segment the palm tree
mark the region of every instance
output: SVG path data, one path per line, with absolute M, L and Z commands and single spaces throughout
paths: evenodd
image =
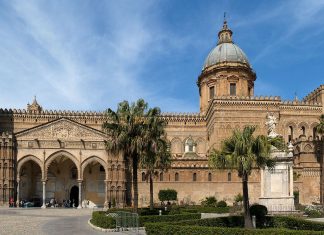
M 145 146 L 141 163 L 142 168 L 146 169 L 146 179 L 149 180 L 150 188 L 150 210 L 153 210 L 153 178 L 156 172 L 156 169 L 162 170 L 162 172 L 166 170 L 170 167 L 171 159 L 171 155 L 169 149 L 168 143 L 166 137 L 165 129 L 164 129 L 166 125 L 165 121 L 158 117 L 161 113 L 159 108 L 150 109 L 146 117 L 146 125 L 145 132 L 146 130 L 145 141 Z
M 316 132 L 322 135 L 324 134 L 324 114 L 322 114 L 319 119 L 320 123 L 316 126 Z
M 209 158 L 211 167 L 221 169 L 236 169 L 239 177 L 242 178 L 243 198 L 245 228 L 252 228 L 252 222 L 249 210 L 248 179 L 254 166 L 261 167 L 267 166 L 271 168 L 275 166 L 275 161 L 270 158 L 270 153 L 272 144 L 281 148 L 282 146 L 282 138 L 274 138 L 272 139 L 262 135 L 256 137 L 252 136 L 256 128 L 255 126 L 246 126 L 242 131 L 238 130 L 234 130 L 232 136 L 224 140 L 220 151 L 213 149 Z
M 126 164 L 126 168 L 132 168 L 132 174 L 134 206 L 134 211 L 137 212 L 138 206 L 138 185 L 137 172 L 141 154 L 143 152 L 144 142 L 144 137 L 143 139 L 145 133 L 144 128 L 144 117 L 147 111 L 147 103 L 143 99 L 139 99 L 136 103 L 132 103 L 130 106 L 126 100 L 118 104 L 118 107 L 116 112 L 110 109 L 107 110 L 106 113 L 108 120 L 103 125 L 103 130 L 107 133 L 110 138 L 107 142 L 106 149 L 114 154 L 118 154 L 121 152 L 123 153 Z

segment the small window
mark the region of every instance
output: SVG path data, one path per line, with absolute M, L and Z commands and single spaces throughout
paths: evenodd
M 289 126 L 289 130 L 288 141 L 289 142 L 293 140 L 293 127 L 291 126 Z
M 197 181 L 197 174 L 195 173 L 193 173 L 193 181 Z
M 159 176 L 159 180 L 162 181 L 163 181 L 163 173 L 161 172 Z
M 301 127 L 302 135 L 305 135 L 305 127 L 303 126 Z
M 142 176 L 142 182 L 146 181 L 146 175 L 143 171 Z
M 185 152 L 194 152 L 194 148 L 195 144 L 192 138 L 190 136 L 190 138 L 186 140 L 185 147 Z
M 175 181 L 179 181 L 179 173 L 175 173 Z
M 209 99 L 213 99 L 215 95 L 215 90 L 214 86 L 213 86 L 209 88 Z
M 232 96 L 236 96 L 236 83 L 230 83 L 230 95 Z
M 228 180 L 229 182 L 233 179 L 231 179 L 231 174 L 232 173 L 228 172 Z
M 210 173 L 208 173 L 208 181 L 212 181 L 212 174 Z
M 251 87 L 248 87 L 248 95 L 251 96 L 252 95 L 251 92 Z

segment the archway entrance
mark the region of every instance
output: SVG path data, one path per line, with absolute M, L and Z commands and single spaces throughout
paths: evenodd
M 70 191 L 70 195 L 71 207 L 78 207 L 79 203 L 78 197 L 79 193 L 79 187 L 77 186 L 73 186 Z
M 30 206 L 40 207 L 42 204 L 42 186 L 41 177 L 42 175 L 40 166 L 35 162 L 32 160 L 30 160 L 22 164 L 19 174 L 20 181 L 20 185 L 19 189 L 20 191 L 18 200 L 22 203 L 30 202 L 27 205 Z M 22 206 L 23 204 L 19 205 Z
M 106 175 L 104 167 L 98 162 L 98 161 L 94 160 L 89 163 L 86 166 L 83 171 L 84 186 L 85 190 L 84 195 L 84 199 L 86 199 L 89 207 L 94 206 L 100 207 L 104 206 L 105 200 L 105 181 Z
M 46 184 L 46 200 L 49 201 L 54 198 L 58 206 L 63 206 L 65 201 L 71 200 L 70 206 L 73 206 L 71 196 L 73 196 L 75 206 L 78 206 L 78 192 L 79 188 L 73 189 L 77 183 L 78 175 L 78 171 L 76 166 L 74 162 L 68 157 L 63 154 L 57 156 L 51 162 L 48 168 L 47 173 L 47 178 L 48 180 Z

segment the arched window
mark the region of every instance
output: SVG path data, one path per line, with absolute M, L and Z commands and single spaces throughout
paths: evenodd
M 208 181 L 212 181 L 212 173 L 208 173 Z
M 292 141 L 293 139 L 293 127 L 291 126 L 289 126 L 289 130 L 287 131 L 289 131 L 288 138 L 288 142 Z
M 175 173 L 175 181 L 179 181 L 179 173 Z
M 195 144 L 192 138 L 191 137 L 187 139 L 185 143 L 185 152 L 195 152 Z
M 317 138 L 317 131 L 315 126 L 313 129 L 313 140 L 316 140 Z M 0 168 L 1 168 L 1 167 L 0 166 Z
M 193 181 L 197 181 L 197 174 L 195 173 L 193 173 Z
M 142 172 L 142 182 L 146 181 L 146 176 L 145 172 Z
M 305 127 L 303 126 L 301 127 L 302 135 L 305 135 Z
M 229 183 L 232 179 L 231 178 L 231 172 L 230 173 L 229 171 L 227 176 Z
M 159 180 L 162 181 L 163 181 L 163 173 L 161 172 L 159 176 Z

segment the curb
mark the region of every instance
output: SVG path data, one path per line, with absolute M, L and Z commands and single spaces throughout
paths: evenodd
M 101 228 L 96 226 L 91 223 L 91 219 L 89 219 L 88 222 L 88 224 L 92 229 L 103 232 L 120 232 L 120 230 L 116 229 L 107 229 Z M 138 230 L 144 230 L 145 232 L 145 227 L 139 227 Z
M 115 229 L 107 229 L 101 228 L 96 226 L 91 223 L 91 219 L 89 219 L 88 222 L 89 226 L 93 228 L 92 229 L 99 231 L 106 232 L 117 232 L 117 230 Z

